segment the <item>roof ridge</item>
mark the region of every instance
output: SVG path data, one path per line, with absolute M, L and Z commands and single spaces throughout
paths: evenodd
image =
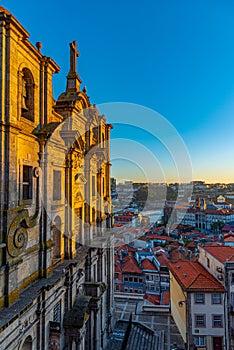
M 201 271 L 198 270 L 197 267 L 194 266 L 195 269 L 197 270 L 198 274 L 192 281 L 189 285 L 188 287 L 192 287 L 191 286 L 198 278 L 198 277 L 202 276 L 206 279 L 207 279 L 211 282 L 216 282 L 220 283 L 217 281 L 216 280 L 212 274 L 206 270 L 205 269 L 206 274 L 205 274 Z M 200 267 L 204 268 L 203 266 Z M 200 263 L 198 262 L 197 262 L 198 264 Z
M 197 276 L 196 275 L 194 279 L 193 277 L 193 279 L 190 284 L 189 284 L 187 288 L 192 287 L 190 286 L 194 283 L 201 273 L 199 272 Z

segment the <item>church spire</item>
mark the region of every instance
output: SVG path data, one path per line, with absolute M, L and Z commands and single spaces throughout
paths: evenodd
M 79 92 L 80 90 L 80 85 L 82 81 L 81 80 L 77 73 L 76 69 L 77 63 L 77 57 L 79 57 L 79 53 L 77 49 L 76 41 L 73 41 L 73 42 L 69 44 L 70 48 L 70 68 L 69 72 L 67 76 L 67 86 L 66 91 L 69 92 Z

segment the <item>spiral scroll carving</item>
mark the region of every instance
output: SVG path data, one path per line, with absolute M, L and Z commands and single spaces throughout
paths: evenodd
M 25 249 L 27 245 L 28 239 L 28 234 L 27 229 L 21 226 L 20 227 L 13 224 L 14 225 L 11 225 L 8 235 L 8 242 L 7 246 L 9 254 L 13 257 L 16 257 L 20 255 Z
M 16 248 L 21 249 L 26 245 L 27 237 L 27 233 L 26 229 L 25 229 L 21 227 L 22 228 L 20 228 L 15 231 L 14 238 L 14 244 Z

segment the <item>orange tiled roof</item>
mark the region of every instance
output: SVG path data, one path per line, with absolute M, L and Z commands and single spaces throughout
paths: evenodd
M 160 303 L 160 296 L 158 295 L 150 294 L 146 294 L 146 298 L 147 296 L 146 300 L 151 303 L 155 305 L 159 305 Z
M 167 266 L 169 260 L 167 256 L 165 256 L 167 255 L 161 252 L 157 252 L 159 253 L 156 253 L 157 259 L 159 262 L 161 266 Z
M 197 262 L 187 261 L 180 261 L 176 263 L 169 262 L 168 265 L 169 269 L 183 289 L 191 291 L 205 291 L 209 292 L 216 291 L 224 291 L 224 288 L 221 283 L 216 280 L 202 265 Z
M 227 260 L 232 261 L 234 261 L 234 247 L 229 246 L 217 245 L 215 246 L 206 246 L 202 248 L 209 253 L 219 261 L 224 264 Z
M 170 304 L 170 291 L 165 291 L 163 292 L 162 301 L 162 305 L 166 305 Z
M 157 270 L 157 269 L 153 263 L 148 259 L 147 258 L 143 260 L 142 265 L 143 269 L 146 270 Z
M 122 259 L 123 260 L 120 260 L 120 256 L 119 254 L 115 254 L 114 258 L 115 260 L 115 272 L 135 273 L 141 274 L 142 272 L 142 271 L 138 265 L 138 263 L 134 257 L 134 253 L 132 252 L 128 252 L 128 254 L 123 256 Z
M 169 241 L 169 242 L 173 240 L 172 237 L 159 235 L 157 234 L 153 234 L 147 233 L 145 236 L 145 240 L 149 239 L 153 239 L 162 240 Z
M 224 238 L 224 241 L 227 242 L 234 242 L 234 235 L 230 235 L 229 237 Z

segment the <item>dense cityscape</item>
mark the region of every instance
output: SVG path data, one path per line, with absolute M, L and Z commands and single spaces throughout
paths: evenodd
M 233 264 L 234 242 L 234 212 L 233 208 L 234 198 L 234 184 L 207 184 L 203 181 L 195 181 L 189 184 L 136 184 L 129 181 L 116 186 L 116 181 L 112 178 L 112 192 L 114 208 L 114 226 L 118 228 L 118 232 L 115 236 L 115 271 L 114 282 L 115 298 L 123 309 L 131 305 L 131 300 L 136 297 L 138 308 L 142 311 L 140 318 L 150 325 L 152 316 L 147 317 L 147 311 L 154 312 L 156 316 L 164 312 L 164 325 L 161 317 L 154 323 L 155 331 L 161 326 L 164 332 L 166 342 L 170 341 L 182 349 L 184 344 L 190 344 L 188 348 L 212 348 L 212 341 L 219 342 L 225 342 L 227 348 L 231 348 L 233 332 L 233 289 L 232 276 L 234 276 Z M 155 194 L 154 202 L 159 210 L 162 203 L 162 187 L 166 192 L 166 198 L 163 205 L 163 210 L 158 215 L 158 220 L 153 223 L 149 221 L 151 217 L 142 215 L 143 198 L 146 188 Z M 119 212 L 118 189 L 120 187 L 120 197 L 127 198 L 131 187 L 133 196 L 128 206 Z M 170 328 L 177 326 L 177 331 L 168 332 L 168 321 L 165 316 L 171 314 L 173 318 Z M 191 198 L 186 198 L 186 190 L 192 186 Z M 173 221 L 168 228 L 167 223 L 173 212 Z M 178 198 L 178 191 L 180 199 L 179 205 L 173 198 Z M 147 210 L 148 215 L 154 211 Z M 122 195 L 125 190 L 126 196 Z M 208 307 L 209 303 L 214 306 Z

